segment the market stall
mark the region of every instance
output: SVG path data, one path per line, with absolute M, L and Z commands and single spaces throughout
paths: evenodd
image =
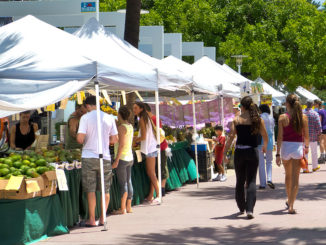
M 122 73 L 123 70 L 116 67 L 111 67 L 112 60 L 101 60 L 94 57 L 88 58 L 87 54 L 83 53 L 83 45 L 79 39 L 58 29 L 38 20 L 32 16 L 28 16 L 18 21 L 8 25 L 0 29 L 1 40 L 0 45 L 2 52 L 0 58 L 5 61 L 1 71 L 2 77 L 0 81 L 3 88 L 0 100 L 1 117 L 13 114 L 30 109 L 36 109 L 56 102 L 61 100 L 65 100 L 73 93 L 84 88 L 91 78 L 94 83 L 97 97 L 97 106 L 99 115 L 99 92 L 100 86 L 99 81 L 105 87 L 112 89 L 117 89 L 126 88 L 126 90 L 140 90 L 155 91 L 156 101 L 158 101 L 158 85 L 163 86 L 168 83 L 171 84 L 168 79 L 161 79 L 161 69 L 154 69 L 156 75 L 153 76 L 153 69 L 147 69 L 147 73 L 148 83 L 136 83 L 137 80 L 141 82 L 144 77 L 140 76 L 130 78 L 130 73 Z M 68 196 L 74 200 L 81 199 L 74 195 L 72 196 L 66 193 L 61 193 L 61 205 L 72 210 L 77 210 L 78 205 L 69 205 L 69 202 L 63 201 Z M 10 179 L 2 191 L 7 191 L 9 182 L 14 178 L 3 173 L 0 175 Z M 28 185 L 29 181 L 26 177 L 22 176 L 22 180 Z M 36 191 L 32 191 L 29 197 L 35 197 Z M 77 216 L 77 212 L 72 212 L 74 221 Z M 156 114 L 159 121 L 159 111 L 157 106 Z M 67 224 L 70 222 L 67 217 L 63 223 Z M 157 137 L 159 138 L 159 129 L 157 129 Z M 99 119 L 98 121 L 98 129 L 100 133 Z M 114 69 L 120 71 L 115 74 Z M 17 175 L 22 175 L 17 170 Z M 34 41 L 40 39 L 40 43 Z M 51 46 L 54 41 L 55 45 Z M 101 147 L 101 139 L 99 141 Z M 22 190 L 25 190 L 23 185 Z

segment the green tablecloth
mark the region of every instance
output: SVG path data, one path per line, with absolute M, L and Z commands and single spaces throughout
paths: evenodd
M 82 193 L 81 186 L 81 169 L 75 170 L 67 170 L 65 171 L 69 188 L 69 191 L 59 192 L 62 205 L 64 209 L 65 224 L 70 227 L 74 226 L 79 220 L 78 213 L 82 219 L 88 219 L 88 207 L 86 193 Z M 168 165 L 170 176 L 167 181 L 166 188 L 168 190 L 173 190 L 180 187 L 185 183 L 196 179 L 196 167 L 194 162 L 185 149 L 189 146 L 187 142 L 179 142 L 170 146 L 172 150 L 172 157 L 168 159 Z M 148 194 L 150 181 L 146 173 L 146 167 L 145 160 L 138 162 L 135 160 L 132 170 L 132 180 L 134 192 L 133 201 L 133 205 L 139 205 L 145 198 Z M 116 210 L 120 208 L 120 192 L 116 174 L 114 169 L 110 194 L 110 203 L 108 211 Z M 97 219 L 100 215 L 100 206 L 101 196 L 100 192 L 96 192 L 97 202 L 95 215 L 96 214 Z
M 63 216 L 63 212 L 58 195 L 55 195 L 43 198 L 39 197 L 26 200 L 0 200 L 0 215 L 1 219 L 0 226 L 0 245 L 10 245 L 29 244 L 44 239 L 49 236 L 53 236 L 67 233 L 69 232 L 64 223 Z

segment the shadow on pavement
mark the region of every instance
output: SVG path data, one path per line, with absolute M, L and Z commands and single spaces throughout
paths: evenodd
M 197 197 L 201 199 L 212 200 L 227 200 L 234 199 L 235 193 L 235 187 L 225 186 L 218 186 L 217 184 L 215 188 L 211 187 L 198 190 L 193 190 L 188 192 L 184 192 L 181 194 L 193 197 Z M 325 190 L 326 188 L 326 184 L 301 184 L 299 187 L 299 192 L 297 198 L 299 200 L 322 200 L 326 199 L 326 194 Z M 275 183 L 277 189 L 274 190 L 267 188 L 263 190 L 257 190 L 257 201 L 262 200 L 275 199 L 279 199 L 286 200 L 286 193 L 284 184 Z
M 170 230 L 164 233 L 154 233 L 143 235 L 134 235 L 128 238 L 123 242 L 126 244 L 140 245 L 147 244 L 155 245 L 170 244 L 188 244 L 225 244 L 229 245 L 244 244 L 302 244 L 326 244 L 326 229 L 265 229 L 258 225 L 253 224 L 244 228 L 237 228 L 232 226 L 228 226 L 224 229 L 220 229 L 209 227 L 194 227 L 184 230 Z

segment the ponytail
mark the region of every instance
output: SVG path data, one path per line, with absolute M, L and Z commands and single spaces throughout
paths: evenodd
M 253 103 L 252 102 L 249 108 L 249 113 L 252 125 L 251 128 L 251 133 L 254 134 L 258 134 L 260 132 L 261 120 L 261 119 L 257 105 Z
M 297 133 L 301 135 L 302 134 L 303 126 L 303 116 L 302 109 L 301 105 L 297 96 L 293 94 L 291 94 L 287 96 L 286 101 L 288 103 L 292 110 L 290 113 L 291 118 L 290 123 L 293 128 Z
M 242 106 L 247 110 L 248 110 L 251 122 L 251 133 L 253 134 L 257 134 L 260 132 L 261 120 L 261 119 L 258 106 L 255 104 L 253 102 L 252 98 L 249 96 L 245 96 L 241 101 L 241 106 Z

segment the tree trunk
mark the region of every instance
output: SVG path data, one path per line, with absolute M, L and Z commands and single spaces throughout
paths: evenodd
M 132 45 L 138 49 L 140 22 L 141 0 L 127 0 L 126 9 L 125 30 L 124 35 L 124 39 Z M 126 95 L 126 97 L 127 107 L 132 111 L 132 108 L 134 103 L 136 99 L 136 94 L 134 93 L 130 93 Z M 134 122 L 134 118 L 133 113 L 132 113 L 131 118 L 131 122 Z
M 142 0 L 127 0 L 126 9 L 125 30 L 124 35 L 124 39 L 132 45 L 137 48 L 138 48 L 140 23 L 140 21 L 141 1 Z

